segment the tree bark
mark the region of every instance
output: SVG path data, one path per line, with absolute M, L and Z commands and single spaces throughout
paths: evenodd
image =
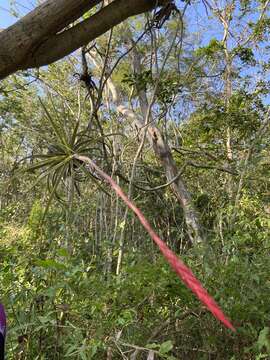
M 143 13 L 152 9 L 156 6 L 161 6 L 170 0 L 115 0 L 87 19 L 69 28 L 65 29 L 68 25 L 77 20 L 87 11 L 93 8 L 103 0 L 47 0 L 13 25 L 0 33 L 0 79 L 2 79 L 18 70 L 23 70 L 50 64 L 60 59 L 93 40 L 129 17 Z

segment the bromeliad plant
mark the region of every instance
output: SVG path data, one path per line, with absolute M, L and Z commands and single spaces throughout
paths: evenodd
M 31 171 L 41 169 L 42 171 L 40 178 L 47 178 L 48 187 L 50 191 L 50 196 L 47 206 L 47 210 L 51 201 L 54 196 L 60 199 L 58 192 L 58 188 L 61 182 L 67 178 L 71 178 L 74 185 L 74 187 L 81 177 L 82 172 L 87 172 L 97 184 L 100 179 L 105 181 L 135 214 L 152 239 L 156 244 L 172 268 L 188 288 L 190 288 L 197 297 L 212 313 L 217 318 L 228 328 L 235 331 L 233 326 L 211 296 L 207 292 L 196 278 L 190 269 L 176 256 L 160 238 L 153 229 L 142 213 L 110 176 L 101 169 L 95 162 L 99 160 L 96 155 L 95 148 L 89 137 L 88 139 L 85 132 L 79 132 L 79 124 L 78 120 L 69 137 L 64 130 L 59 128 L 41 100 L 40 101 L 53 130 L 55 142 L 51 144 L 47 154 L 37 155 L 34 157 L 42 160 L 27 169 Z M 89 153 L 95 161 L 89 158 Z M 85 136 L 88 140 L 84 140 Z
M 39 100 L 44 111 L 45 119 L 48 123 L 53 134 L 51 139 L 46 139 L 47 152 L 33 155 L 31 159 L 38 159 L 39 161 L 27 167 L 28 172 L 42 171 L 41 172 L 35 184 L 45 179 L 47 182 L 47 188 L 49 193 L 49 197 L 45 211 L 44 216 L 46 215 L 53 198 L 55 198 L 63 204 L 67 204 L 61 193 L 60 188 L 63 183 L 68 187 L 72 199 L 75 191 L 79 192 L 79 184 L 86 176 L 90 177 L 97 187 L 101 188 L 97 177 L 92 173 L 87 172 L 80 161 L 73 154 L 82 154 L 87 155 L 91 152 L 96 159 L 102 157 L 102 150 L 103 140 L 94 136 L 89 136 L 87 130 L 81 130 L 80 118 L 68 124 L 59 123 L 58 116 L 51 115 L 43 101 L 39 97 Z

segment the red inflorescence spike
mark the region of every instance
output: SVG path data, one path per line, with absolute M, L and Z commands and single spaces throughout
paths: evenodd
M 235 329 L 229 320 L 224 314 L 214 299 L 210 296 L 206 290 L 192 272 L 168 247 L 160 238 L 155 232 L 150 225 L 142 213 L 128 198 L 122 190 L 109 175 L 102 171 L 92 160 L 87 157 L 83 156 L 75 156 L 80 160 L 90 165 L 104 180 L 108 182 L 118 195 L 137 216 L 142 224 L 158 247 L 173 269 L 186 285 L 198 298 L 212 313 L 215 317 L 219 320 L 227 327 L 233 331 L 235 331 Z

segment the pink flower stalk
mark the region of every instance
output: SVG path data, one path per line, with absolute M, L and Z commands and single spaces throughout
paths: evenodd
M 100 169 L 90 158 L 83 156 L 75 155 L 76 158 L 87 164 L 101 176 L 105 181 L 109 183 L 116 193 L 136 215 L 153 240 L 178 276 L 184 283 L 211 312 L 219 320 L 228 328 L 235 332 L 235 329 L 229 320 L 224 314 L 221 309 L 215 301 L 209 294 L 192 272 L 168 247 L 160 238 L 153 229 L 142 213 L 135 205 L 132 201 L 131 202 L 123 191 L 110 176 Z

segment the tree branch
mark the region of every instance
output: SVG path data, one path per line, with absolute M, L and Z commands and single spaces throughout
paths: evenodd
M 81 17 L 85 11 L 89 10 L 102 1 L 100 0 L 48 0 L 35 9 L 12 26 L 0 33 L 0 79 L 2 79 L 15 71 L 47 65 L 60 59 L 93 40 L 129 17 L 143 13 L 152 9 L 156 6 L 161 6 L 169 0 L 115 0 L 105 7 L 89 18 L 68 29 L 61 32 L 67 25 Z
M 0 52 L 0 79 L 22 68 L 26 58 L 35 55 L 35 48 L 44 41 L 80 17 L 87 11 L 91 9 L 96 5 L 102 1 L 100 0 L 48 0 L 37 7 L 13 25 L 0 33 L 0 41 L 1 45 Z

